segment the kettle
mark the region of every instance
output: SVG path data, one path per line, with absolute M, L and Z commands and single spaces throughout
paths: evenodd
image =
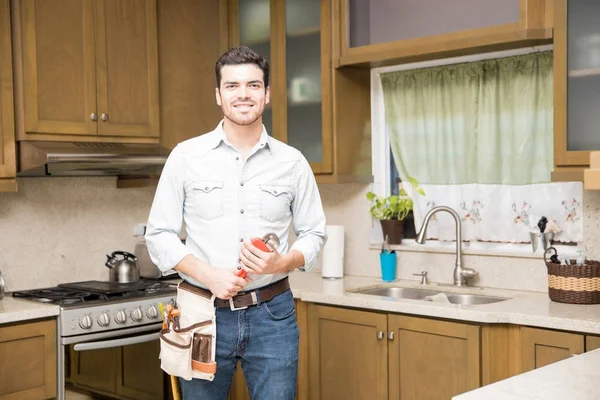
M 109 276 L 109 282 L 126 283 L 137 282 L 140 278 L 139 270 L 137 264 L 137 257 L 130 253 L 123 251 L 114 251 L 111 255 L 107 255 L 107 262 L 104 264 L 110 269 Z M 119 255 L 124 258 L 119 259 Z

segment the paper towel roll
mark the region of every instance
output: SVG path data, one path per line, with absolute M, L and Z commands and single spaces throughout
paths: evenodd
M 323 249 L 322 256 L 322 274 L 323 278 L 335 279 L 338 278 L 343 278 L 344 272 L 343 268 L 344 262 L 344 238 L 345 230 L 343 225 L 326 225 L 326 233 L 328 237 L 327 241 Z

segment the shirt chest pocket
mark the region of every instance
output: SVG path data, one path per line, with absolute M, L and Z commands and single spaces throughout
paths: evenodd
M 260 191 L 260 217 L 270 222 L 276 222 L 288 217 L 291 215 L 291 207 L 292 195 L 291 190 L 287 186 L 269 185 L 259 185 Z
M 192 213 L 206 220 L 210 220 L 221 217 L 223 214 L 223 192 L 224 182 L 220 181 L 201 181 L 192 183 L 191 187 Z

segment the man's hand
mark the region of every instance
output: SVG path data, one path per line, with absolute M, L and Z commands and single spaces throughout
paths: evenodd
M 246 284 L 252 280 L 249 276 L 242 278 L 235 275 L 238 270 L 213 268 L 210 274 L 206 277 L 205 282 L 209 289 L 216 297 L 226 300 L 236 295 L 240 291 L 241 291 Z
M 244 241 L 240 250 L 240 266 L 248 272 L 258 274 L 273 274 L 288 272 L 288 260 L 277 251 L 276 249 L 271 252 L 266 252 L 259 249 L 250 242 Z

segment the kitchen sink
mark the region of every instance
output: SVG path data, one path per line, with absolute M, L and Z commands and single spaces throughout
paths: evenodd
M 507 300 L 510 298 L 491 296 L 450 292 L 439 291 L 427 289 L 396 287 L 372 287 L 369 288 L 353 290 L 352 293 L 389 297 L 397 299 L 411 299 L 416 300 L 433 301 L 428 297 L 441 293 L 445 294 L 451 304 L 467 305 L 477 305 L 488 304 Z
M 421 300 L 428 296 L 432 296 L 440 292 L 436 291 L 422 289 L 410 288 L 394 287 L 380 287 L 376 288 L 360 289 L 352 292 L 355 293 L 372 295 L 408 299 L 412 299 Z

